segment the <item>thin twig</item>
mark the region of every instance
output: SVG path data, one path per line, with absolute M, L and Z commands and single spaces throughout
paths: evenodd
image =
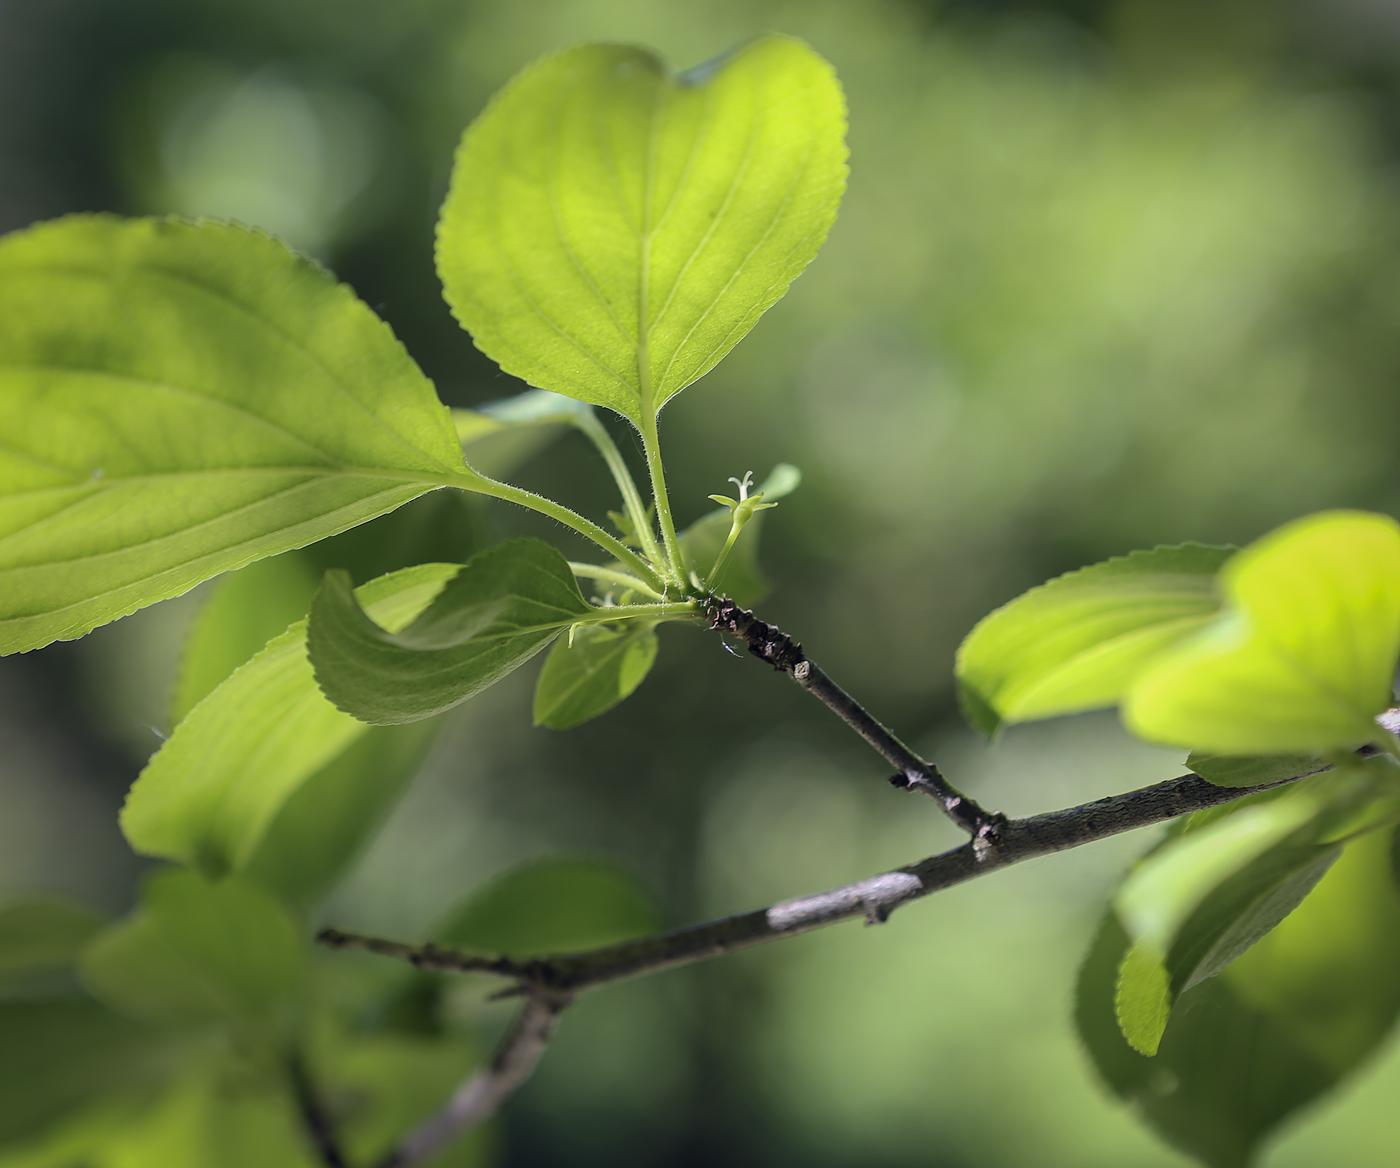
M 685 965 L 855 917 L 878 924 L 905 903 L 1021 861 L 1090 843 L 1113 835 L 1233 801 L 1247 795 L 1298 781 L 1294 779 L 1248 788 L 1219 787 L 1191 773 L 1167 782 L 1071 808 L 1003 822 L 996 847 L 988 850 L 975 840 L 929 859 L 826 892 L 785 901 L 760 910 L 588 952 L 520 961 L 463 952 L 432 944 L 415 946 L 328 929 L 318 939 L 332 947 L 358 948 L 407 960 L 421 968 L 490 974 L 517 982 L 516 993 L 572 994 L 597 985 Z
M 303 1125 L 321 1161 L 328 1168 L 347 1168 L 347 1162 L 339 1146 L 332 1123 L 322 1104 L 300 1054 L 293 1054 L 288 1058 L 287 1067 L 288 1075 Z
M 705 605 L 712 629 L 727 631 L 746 643 L 751 653 L 772 665 L 774 669 L 790 675 L 799 685 L 821 701 L 877 751 L 897 772 L 890 781 L 901 788 L 919 791 L 933 798 L 955 824 L 973 836 L 976 856 L 984 856 L 999 841 L 1007 818 L 1000 812 L 989 812 L 953 787 L 934 765 L 920 758 L 805 656 L 801 646 L 780 630 L 730 601 L 716 598 Z
M 503 1103 L 529 1078 L 543 1054 L 557 1024 L 559 1013 L 570 1003 L 569 995 L 531 993 L 515 1023 L 500 1044 L 490 1065 L 476 1072 L 461 1085 L 442 1109 L 405 1138 L 390 1156 L 383 1161 L 380 1168 L 410 1168 L 429 1159 L 448 1143 L 495 1114 Z

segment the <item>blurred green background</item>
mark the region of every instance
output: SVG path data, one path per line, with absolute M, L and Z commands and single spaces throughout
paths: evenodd
M 989 748 L 961 726 L 951 702 L 952 651 L 978 616 L 1047 575 L 1132 548 L 1187 539 L 1243 543 L 1291 516 L 1330 505 L 1400 510 L 1400 190 L 1400 6 L 1383 0 L 1078 0 L 941 4 L 927 0 L 0 0 L 0 230 L 78 209 L 223 215 L 260 225 L 327 263 L 389 320 L 451 405 L 472 405 L 522 388 L 476 353 L 441 301 L 431 262 L 432 228 L 458 134 L 492 91 L 531 58 L 582 39 L 641 41 L 686 67 L 770 28 L 804 36 L 835 63 L 851 99 L 852 180 L 840 221 L 820 259 L 729 359 L 665 410 L 663 433 L 679 520 L 697 518 L 729 476 L 791 460 L 807 473 L 803 488 L 766 519 L 766 567 L 776 586 L 761 612 L 796 635 L 825 668 L 985 803 L 1022 815 L 1173 776 L 1181 758 L 1135 744 L 1105 715 L 1021 728 Z M 567 1015 L 554 1051 L 500 1124 L 503 1165 L 1126 1168 L 1179 1164 L 1097 1088 L 1070 1029 L 1069 988 L 1106 890 L 1147 839 L 1144 833 L 1000 874 L 904 910 L 879 929 L 844 926 L 703 966 L 596 992 Z M 325 914 L 335 924 L 411 937 L 466 892 L 519 861 L 556 854 L 605 855 L 635 871 L 676 925 L 853 880 L 956 843 L 930 804 L 891 791 L 876 760 L 809 698 L 701 632 L 668 627 L 658 668 L 637 696 L 599 721 L 562 735 L 529 727 L 530 669 L 459 709 L 416 784 Z M 0 667 L 0 895 L 43 889 L 122 912 L 140 869 L 114 828 L 121 796 L 160 738 L 180 638 L 206 589 Z M 1394 1053 L 1277 1142 L 1268 1165 L 1394 1165 L 1400 1056 Z M 580 439 L 570 435 L 525 464 L 519 480 L 602 519 L 612 487 Z M 485 538 L 546 528 L 494 505 L 476 516 Z

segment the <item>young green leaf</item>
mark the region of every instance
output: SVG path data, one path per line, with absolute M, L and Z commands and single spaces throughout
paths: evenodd
M 306 651 L 306 622 L 302 620 L 272 641 L 195 707 L 151 760 L 129 793 L 120 821 L 128 840 L 136 851 L 188 863 L 215 877 L 240 870 L 250 861 L 279 812 L 299 788 L 328 766 L 364 734 L 366 726 L 331 706 L 318 689 Z M 401 628 L 418 616 L 459 569 L 455 564 L 427 564 L 397 572 L 364 585 L 357 592 L 358 600 L 383 627 Z M 396 790 L 402 776 L 386 774 L 386 786 Z
M 418 618 L 398 633 L 381 628 L 362 608 L 343 573 L 329 572 L 312 606 L 307 646 L 319 686 L 338 708 L 365 722 L 387 725 L 416 721 L 455 706 L 525 663 L 572 624 L 598 612 L 583 599 L 566 560 L 551 546 L 535 539 L 514 539 L 471 558 Z
M 481 952 L 507 954 L 517 958 L 576 951 L 618 943 L 657 931 L 661 923 L 655 903 L 632 875 L 609 863 L 579 858 L 558 858 L 530 863 L 509 871 L 480 889 L 430 931 L 432 939 L 443 944 Z
M 588 45 L 561 52 L 526 69 L 501 91 L 463 137 L 438 229 L 437 262 L 448 303 L 480 348 L 506 370 L 537 386 L 618 411 L 642 427 L 669 398 L 704 374 L 735 345 L 813 259 L 834 220 L 845 181 L 845 101 L 830 66 L 799 40 L 767 35 L 706 66 L 678 75 L 645 49 L 616 45 Z
M 1027 721 L 1113 705 L 1143 667 L 1164 649 L 1200 628 L 1220 609 L 1214 576 L 1233 552 L 1230 548 L 1186 544 L 1135 552 L 1060 576 L 1031 590 L 983 618 L 962 643 L 955 666 L 964 711 L 973 725 L 990 735 L 1004 723 Z
M 750 607 L 762 601 L 771 586 L 758 563 L 758 551 L 764 515 L 760 512 L 752 517 L 739 534 L 719 573 L 710 583 L 715 593 L 729 597 L 742 607 Z M 702 581 L 709 576 L 730 532 L 732 519 L 732 509 L 722 506 L 698 519 L 680 535 L 682 555 Z M 791 464 L 779 463 L 754 493 L 762 495 L 765 503 L 775 502 L 791 494 L 801 484 L 801 471 Z
M 349 289 L 268 237 L 226 224 L 72 216 L 0 240 L 0 629 L 0 652 L 21 651 L 69 638 L 233 568 L 312 542 L 382 514 L 445 482 L 484 482 L 465 466 L 453 428 L 432 387 L 389 330 Z
M 1331 1088 L 1381 1044 L 1400 1009 L 1400 982 L 1393 975 L 1400 958 L 1400 900 L 1387 867 L 1388 835 L 1378 832 L 1351 844 L 1299 907 L 1226 970 L 1184 992 L 1153 1059 L 1132 1050 L 1120 1031 L 1114 1003 L 1120 973 L 1132 944 L 1113 913 L 1107 915 L 1079 977 L 1076 1014 L 1079 1031 L 1095 1066 L 1111 1090 L 1131 1105 L 1171 1144 L 1213 1168 L 1245 1168 L 1253 1159 L 1260 1141 L 1289 1115 Z
M 274 1025 L 302 987 L 309 967 L 306 946 L 297 923 L 271 894 L 235 876 L 213 885 L 187 869 L 161 869 L 147 878 L 136 914 L 95 938 L 80 963 L 88 989 L 113 1008 L 140 1019 L 165 1022 L 229 1021 L 242 1025 Z
M 658 649 L 658 640 L 650 622 L 633 622 L 616 629 L 600 626 L 582 627 L 575 632 L 572 643 L 563 638 L 555 643 L 540 674 L 535 691 L 533 713 L 535 724 L 558 730 L 569 729 L 600 715 L 630 696 L 652 668 Z
M 1246 548 L 1223 569 L 1220 582 L 1227 605 L 1218 618 L 1164 654 L 1134 678 L 1123 697 L 1123 719 L 1130 729 L 1147 740 L 1226 754 L 1315 752 L 1356 747 L 1377 738 L 1376 716 L 1389 705 L 1400 642 L 1400 526 L 1390 517 L 1360 512 L 1324 512 L 1287 524 Z

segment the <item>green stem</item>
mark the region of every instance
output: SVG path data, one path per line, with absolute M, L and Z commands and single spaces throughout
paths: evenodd
M 728 537 L 705 580 L 704 585 L 707 592 L 712 590 L 714 582 L 718 577 L 727 558 L 742 528 L 736 523 L 732 523 Z
M 681 551 L 667 492 L 659 446 L 656 415 L 648 401 L 644 401 L 641 432 L 650 475 L 659 524 L 672 574 L 675 580 L 684 588 L 688 585 L 687 573 Z
M 591 521 L 554 501 L 526 490 L 483 477 L 481 484 L 471 488 L 494 497 L 529 508 L 556 520 L 592 540 L 615 558 L 631 567 L 636 574 L 656 590 L 664 590 L 664 584 L 652 566 L 632 549 Z
M 656 591 L 636 577 L 620 571 L 595 565 L 570 561 L 568 566 L 576 576 L 618 584 L 653 597 L 659 601 L 665 601 L 664 594 Z
M 574 423 L 593 443 L 603 457 L 619 488 L 626 511 L 641 542 L 644 555 L 655 564 L 662 563 L 661 551 L 632 475 L 610 434 L 591 410 L 578 416 Z

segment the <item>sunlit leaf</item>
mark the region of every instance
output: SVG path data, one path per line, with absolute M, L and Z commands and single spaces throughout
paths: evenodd
M 956 670 L 964 711 L 976 727 L 991 734 L 1004 722 L 1020 722 L 1113 705 L 1144 666 L 1166 648 L 1199 628 L 1220 609 L 1214 577 L 1233 549 L 1192 544 L 1135 552 L 1063 575 L 1020 596 L 981 620 L 958 650 Z
M 1229 754 L 1315 752 L 1359 746 L 1377 737 L 1374 718 L 1391 703 L 1391 687 L 1400 650 L 1400 525 L 1385 515 L 1342 511 L 1321 513 L 1287 524 L 1239 553 L 1220 574 L 1226 605 L 1219 618 L 1163 655 L 1134 679 L 1124 696 L 1123 717 L 1128 727 L 1145 739 L 1198 750 Z
M 460 703 L 525 663 L 574 622 L 597 611 L 585 602 L 564 557 L 549 545 L 534 539 L 514 539 L 475 556 L 459 570 L 424 612 L 399 632 L 389 632 L 363 610 L 343 573 L 329 572 L 312 606 L 308 639 L 309 653 L 321 688 L 340 709 L 366 722 L 388 726 L 423 719 Z
M 1085 1046 L 1104 1081 L 1171 1144 L 1214 1168 L 1243 1168 L 1252 1162 L 1261 1141 L 1286 1117 L 1331 1088 L 1383 1042 L 1400 1009 L 1400 980 L 1393 975 L 1400 960 L 1400 901 L 1387 866 L 1388 835 L 1377 833 L 1352 844 L 1296 910 L 1233 964 L 1182 994 L 1153 1059 L 1135 1052 L 1123 1038 L 1114 1011 L 1119 971 L 1132 944 L 1113 913 L 1106 917 L 1079 977 L 1076 1017 Z
M 845 180 L 844 99 L 830 66 L 800 41 L 766 35 L 705 66 L 677 75 L 647 50 L 616 44 L 573 48 L 528 67 L 503 89 L 463 136 L 438 232 L 437 265 L 452 310 L 486 355 L 531 384 L 616 410 L 638 423 L 723 358 L 814 257 L 834 220 Z
M 1299 791 L 1282 798 L 1248 805 L 1195 831 L 1174 838 L 1142 861 L 1126 879 L 1114 898 L 1114 907 L 1134 943 L 1145 943 L 1165 955 L 1189 917 L 1214 889 L 1319 816 L 1323 804 L 1313 791 Z
M 146 879 L 136 914 L 96 937 L 82 958 L 84 982 L 105 1003 L 137 1018 L 166 1022 L 226 1021 L 241 1024 L 275 1025 L 302 986 L 308 969 L 305 941 L 288 912 L 270 893 L 235 876 L 210 884 L 194 872 L 165 868 Z
M 1121 967 L 1115 1002 L 1123 1034 L 1134 1048 L 1147 1055 L 1155 1054 L 1173 1008 L 1182 993 L 1226 967 L 1292 912 L 1337 858 L 1340 846 L 1316 841 L 1338 837 L 1330 830 L 1354 817 L 1348 791 L 1327 801 L 1318 788 L 1307 788 L 1270 798 L 1259 796 L 1236 808 L 1191 818 L 1137 865 L 1112 902 L 1132 946 Z
M 205 697 L 274 638 L 306 615 L 319 580 L 306 556 L 293 552 L 254 563 L 217 581 L 189 630 L 171 699 L 171 723 L 176 725 Z
M 268 237 L 225 224 L 74 215 L 0 240 L 0 650 L 7 653 L 81 635 L 96 626 L 233 568 L 334 534 L 399 506 L 445 480 L 476 483 L 433 388 L 388 329 L 349 289 Z
M 587 859 L 567 858 L 534 862 L 507 872 L 478 891 L 430 932 L 434 941 L 479 952 L 508 954 L 517 957 L 577 951 L 616 943 L 652 933 L 661 926 L 656 905 L 635 878 L 612 864 Z
M 267 825 L 242 867 L 243 874 L 295 904 L 308 905 L 326 892 L 360 854 L 418 772 L 440 729 L 441 720 L 430 719 L 404 726 L 367 727 L 338 755 L 296 786 Z
M 616 629 L 600 626 L 578 628 L 571 643 L 566 639 L 557 640 L 540 674 L 535 691 L 533 714 L 535 724 L 559 730 L 571 728 L 602 714 L 629 696 L 650 671 L 658 651 L 658 639 L 648 622 L 633 622 Z
M 196 865 L 212 877 L 239 870 L 250 861 L 277 815 L 296 791 L 366 733 L 364 724 L 334 708 L 318 689 L 306 651 L 306 623 L 302 620 L 277 637 L 192 710 L 148 764 L 128 796 L 120 822 L 135 850 Z M 401 628 L 420 614 L 461 566 L 452 564 L 427 564 L 397 572 L 360 587 L 358 599 L 385 628 Z M 347 787 L 346 807 L 366 797 Z M 402 778 L 388 774 L 386 784 L 395 790 Z

